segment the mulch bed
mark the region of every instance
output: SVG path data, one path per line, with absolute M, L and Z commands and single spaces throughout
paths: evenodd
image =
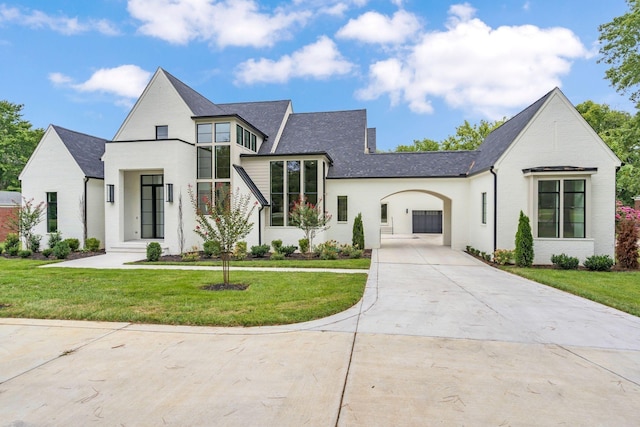
M 158 261 L 165 262 L 185 262 L 187 263 L 195 261 L 203 261 L 220 260 L 220 257 L 213 257 L 209 258 L 205 256 L 203 252 L 200 251 L 198 259 L 194 260 L 184 261 L 181 255 L 165 255 L 160 257 Z M 285 257 L 285 259 L 292 260 L 319 260 L 320 258 L 313 253 L 310 258 L 306 255 L 299 253 L 294 253 L 289 256 Z M 248 254 L 244 261 L 259 260 L 269 260 L 271 256 L 271 252 L 262 257 L 254 257 L 250 254 Z M 372 250 L 368 249 L 363 252 L 362 258 L 371 258 Z M 339 254 L 337 259 L 349 259 L 349 257 L 341 254 Z M 231 259 L 235 262 L 241 262 L 244 260 L 239 260 Z
M 498 268 L 501 266 L 494 262 L 485 260 L 483 257 L 474 254 L 467 251 L 464 252 L 475 258 L 492 267 Z M 617 272 L 633 272 L 639 270 L 632 270 L 623 268 L 618 265 L 620 264 L 616 264 L 608 271 Z M 541 269 L 551 269 L 562 270 L 555 265 L 551 264 L 546 265 L 532 265 L 532 268 Z M 589 270 L 585 267 L 581 265 L 575 270 L 582 270 L 587 271 Z M 513 264 L 509 264 L 510 266 L 514 266 Z
M 249 286 L 248 284 L 235 284 L 231 283 L 229 284 L 220 283 L 216 284 L 212 284 L 201 287 L 202 290 L 217 291 L 231 290 L 236 291 L 242 291 L 246 290 Z
M 73 252 L 65 259 L 66 261 L 90 257 L 93 256 L 106 254 L 104 250 L 94 252 L 82 251 Z M 52 255 L 49 257 L 45 257 L 41 252 L 37 252 L 26 258 L 26 259 L 37 260 L 52 260 L 57 259 Z M 22 257 L 16 256 L 10 256 L 4 252 L 1 256 L 5 258 L 14 259 L 19 259 Z

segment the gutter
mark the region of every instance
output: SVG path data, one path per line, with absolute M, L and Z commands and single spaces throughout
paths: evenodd
M 495 253 L 497 246 L 497 175 L 494 169 L 494 166 L 491 166 L 489 170 L 494 177 L 494 215 L 493 222 L 493 252 Z
M 83 248 L 86 243 L 86 242 L 88 235 L 88 226 L 87 221 L 88 223 L 87 214 L 87 186 L 89 179 L 90 178 L 85 176 L 84 181 L 84 185 L 83 208 Z
M 262 245 L 262 229 L 261 224 L 262 212 L 264 208 L 263 204 L 262 206 L 261 204 L 258 213 L 258 245 Z

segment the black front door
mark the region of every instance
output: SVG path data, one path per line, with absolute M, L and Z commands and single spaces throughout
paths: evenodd
M 141 175 L 141 236 L 143 239 L 164 238 L 164 198 L 163 175 Z

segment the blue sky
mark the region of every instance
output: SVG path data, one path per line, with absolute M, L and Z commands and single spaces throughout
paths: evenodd
M 605 64 L 598 64 L 598 26 L 627 11 L 625 0 L 477 0 L 468 2 L 411 0 L 295 0 L 269 1 L 239 0 L 67 0 L 0 2 L 0 98 L 24 105 L 24 118 L 43 129 L 50 123 L 110 140 L 156 68 L 162 67 L 211 100 L 217 103 L 291 99 L 295 112 L 367 109 L 369 126 L 377 128 L 378 148 L 385 150 L 423 138 L 440 140 L 455 132 L 455 128 L 466 120 L 472 123 L 510 117 L 558 85 L 575 105 L 586 100 L 609 104 L 613 108 L 632 111 L 632 104 L 612 89 L 604 78 Z

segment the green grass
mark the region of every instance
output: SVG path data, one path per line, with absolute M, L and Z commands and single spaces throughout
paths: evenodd
M 147 270 L 107 270 L 60 268 L 38 268 L 43 262 L 0 258 L 0 317 L 16 317 L 194 325 L 251 326 L 296 323 L 320 318 L 343 311 L 356 303 L 363 295 L 367 274 L 254 272 L 246 271 L 231 271 L 231 282 L 250 284 L 246 291 L 204 291 L 200 287 L 222 281 L 222 273 L 211 271 Z
M 361 258 L 357 259 L 321 260 L 318 259 L 310 260 L 293 259 L 275 260 L 255 260 L 231 261 L 231 267 L 252 267 L 275 268 L 319 268 L 342 269 L 369 269 L 371 259 L 366 258 Z M 184 265 L 207 266 L 222 266 L 221 260 L 211 260 L 209 261 L 181 262 L 160 261 L 156 262 L 135 262 L 130 264 L 157 265 Z
M 594 272 L 583 270 L 562 270 L 535 268 L 502 267 L 505 270 L 540 283 L 589 299 L 640 317 L 640 272 Z

